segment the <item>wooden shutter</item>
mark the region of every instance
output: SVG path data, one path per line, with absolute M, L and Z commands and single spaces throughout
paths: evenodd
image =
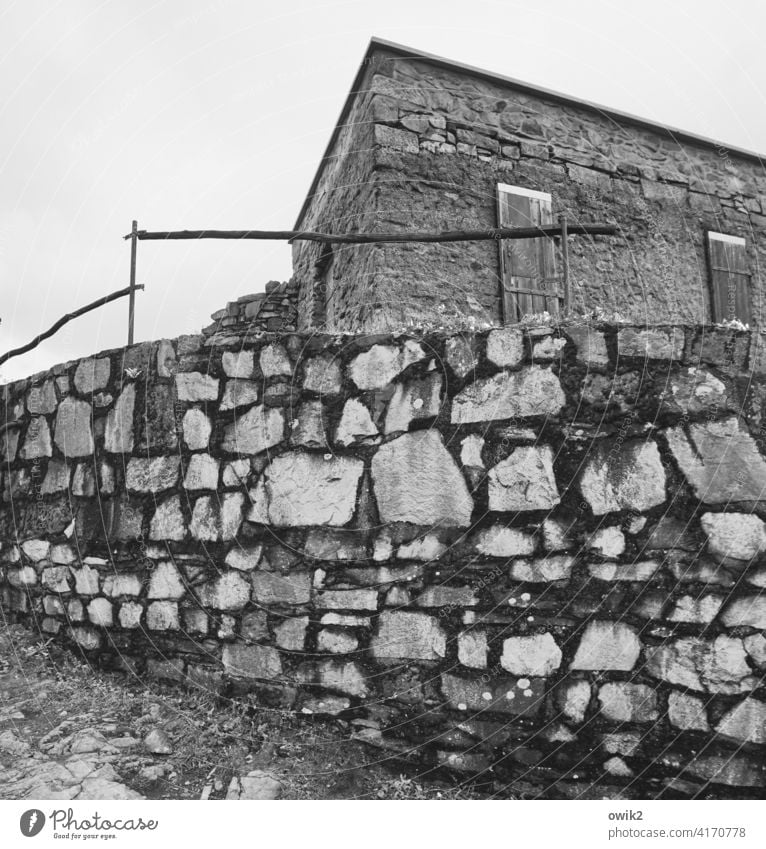
M 715 322 L 736 319 L 746 324 L 752 324 L 752 314 L 750 294 L 750 276 L 748 271 L 745 239 L 708 230 L 708 256 L 711 286 L 712 320 Z
M 547 311 L 553 315 L 558 315 L 562 297 L 556 272 L 554 245 L 552 238 L 542 238 L 499 241 L 503 311 L 503 319 L 505 323 L 519 322 L 523 315 Z M 498 227 L 523 227 L 553 223 L 551 194 L 498 183 Z

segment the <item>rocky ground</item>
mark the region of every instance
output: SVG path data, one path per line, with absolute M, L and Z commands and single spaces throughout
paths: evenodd
M 475 798 L 498 793 L 498 787 L 474 787 L 442 775 L 435 779 L 402 773 L 402 766 L 351 739 L 350 729 L 342 722 L 322 723 L 288 713 L 218 700 L 209 695 L 92 670 L 86 663 L 17 625 L 0 625 L 0 799 L 310 799 L 395 798 L 418 799 Z

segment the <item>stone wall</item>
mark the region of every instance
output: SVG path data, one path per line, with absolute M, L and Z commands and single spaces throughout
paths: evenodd
M 264 292 L 247 295 L 228 303 L 226 307 L 213 313 L 211 324 L 202 329 L 203 335 L 214 340 L 214 344 L 226 344 L 231 339 L 237 340 L 248 334 L 260 334 L 265 331 L 281 333 L 294 332 L 297 328 L 297 304 L 299 291 L 298 282 L 292 279 L 286 282 L 271 281 L 266 284 Z
M 552 193 L 553 213 L 565 212 L 570 222 L 613 222 L 621 228 L 619 237 L 571 238 L 571 251 L 574 309 L 584 312 L 598 307 L 638 323 L 673 322 L 705 323 L 712 320 L 704 238 L 707 229 L 746 237 L 755 321 L 760 327 L 763 291 L 758 271 L 766 261 L 766 218 L 761 199 L 766 192 L 764 164 L 724 148 L 678 139 L 671 133 L 643 128 L 583 106 L 569 105 L 455 68 L 437 66 L 377 47 L 370 52 L 348 122 L 358 142 L 344 129 L 344 143 L 357 145 L 346 157 L 371 160 L 371 167 L 336 175 L 320 165 L 322 199 L 336 180 L 348 220 L 363 221 L 370 231 L 476 229 L 497 227 L 496 186 L 500 182 Z M 353 255 L 335 288 L 336 307 L 328 329 L 375 332 L 418 324 L 459 327 L 501 323 L 498 245 L 492 241 L 467 243 L 383 245 L 358 265 Z M 301 227 L 325 225 L 325 201 L 309 200 Z
M 315 716 L 339 716 L 360 740 L 421 764 L 492 775 L 522 790 L 555 796 L 760 795 L 766 785 L 766 597 L 766 516 L 762 378 L 753 368 L 749 333 L 705 327 L 579 326 L 556 329 L 518 326 L 478 334 L 370 337 L 274 334 L 216 344 L 199 335 L 110 351 L 4 387 L 0 579 L 3 609 L 108 668 L 121 668 Z

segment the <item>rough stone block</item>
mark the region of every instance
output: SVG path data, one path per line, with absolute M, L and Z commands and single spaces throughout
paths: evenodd
M 514 367 L 521 364 L 524 358 L 524 341 L 522 332 L 517 329 L 508 327 L 490 331 L 487 337 L 486 350 L 487 359 L 496 366 L 503 367 Z
M 216 401 L 218 397 L 219 381 L 211 376 L 197 372 L 182 373 L 178 372 L 175 376 L 176 391 L 178 400 L 183 402 Z
M 641 644 L 634 628 L 624 623 L 605 621 L 593 621 L 586 625 L 570 668 L 577 670 L 612 670 L 629 671 L 633 669 L 641 651 Z
M 282 673 L 282 664 L 278 650 L 268 646 L 233 644 L 224 646 L 223 653 L 223 662 L 225 670 L 229 675 L 236 677 L 271 680 L 278 678 Z
M 655 690 L 647 685 L 624 682 L 611 682 L 601 686 L 598 693 L 601 714 L 606 718 L 612 721 L 621 723 L 634 722 L 655 722 L 659 715 L 657 707 L 657 694 Z
M 178 630 L 180 626 L 178 606 L 175 602 L 167 601 L 152 601 L 147 608 L 146 617 L 147 627 L 151 630 L 161 631 L 168 630 Z
M 186 535 L 186 527 L 180 504 L 180 496 L 174 495 L 161 502 L 158 506 L 151 521 L 149 537 L 153 540 L 159 540 L 182 541 Z
M 200 603 L 203 607 L 224 611 L 234 611 L 243 609 L 250 600 L 251 588 L 249 582 L 237 572 L 226 572 L 199 588 L 198 595 Z
M 700 521 L 702 528 L 708 538 L 708 553 L 720 558 L 749 561 L 766 551 L 766 525 L 757 515 L 738 513 L 704 513 Z
M 760 744 L 766 743 L 766 703 L 753 698 L 747 698 L 728 710 L 716 727 L 716 732 L 721 735 L 743 743 Z
M 577 360 L 585 365 L 603 367 L 609 365 L 609 357 L 603 333 L 585 324 L 585 326 L 566 327 L 566 333 L 575 345 Z
M 304 365 L 303 390 L 322 395 L 337 395 L 341 392 L 342 378 L 341 365 L 339 359 L 329 354 L 323 354 L 319 356 L 307 359 Z
M 371 641 L 370 650 L 375 658 L 380 659 L 408 658 L 418 660 L 436 660 L 446 655 L 446 634 L 436 618 L 423 613 L 402 611 L 384 611 L 379 617 L 377 630 Z
M 709 731 L 710 729 L 703 700 L 688 694 L 673 690 L 668 696 L 668 715 L 671 725 L 683 731 Z
M 462 474 L 444 445 L 440 434 L 432 429 L 403 435 L 382 446 L 373 457 L 372 464 L 373 485 L 381 520 L 385 522 L 401 521 L 424 525 L 440 524 L 458 526 L 470 525 L 473 502 Z
M 254 600 L 260 604 L 269 605 L 295 605 L 308 604 L 311 599 L 311 572 L 293 572 L 285 574 L 257 570 L 251 573 Z
M 139 596 L 142 588 L 139 576 L 133 573 L 118 573 L 106 576 L 103 582 L 103 590 L 104 594 L 110 597 L 115 598 L 123 596 Z
M 250 405 L 256 403 L 259 399 L 259 387 L 257 382 L 251 380 L 237 379 L 231 379 L 226 382 L 223 396 L 219 408 L 220 411 L 224 411 L 231 410 Z
M 219 461 L 207 454 L 193 454 L 189 461 L 184 480 L 184 488 L 188 490 L 218 490 Z
M 127 465 L 125 484 L 128 491 L 145 492 L 160 492 L 174 487 L 178 482 L 180 463 L 179 455 L 165 457 L 143 458 L 132 457 Z
M 91 455 L 94 451 L 94 445 L 91 424 L 91 407 L 88 403 L 69 396 L 60 403 L 57 411 L 54 441 L 63 454 L 67 457 L 79 457 Z
M 721 621 L 727 628 L 742 627 L 748 627 L 766 631 L 766 596 L 760 595 L 749 595 L 732 600 L 726 607 L 721 617 Z
M 191 450 L 207 449 L 212 430 L 212 424 L 208 416 L 200 408 L 191 408 L 185 412 L 182 423 L 183 437 L 187 447 Z
M 324 610 L 377 610 L 378 602 L 378 594 L 376 589 L 361 589 L 357 590 L 330 590 L 317 593 L 314 602 L 316 608 Z
M 486 632 L 473 630 L 461 632 L 458 636 L 458 658 L 460 663 L 464 666 L 475 669 L 483 669 L 487 667 L 488 643 Z
M 253 376 L 254 370 L 254 356 L 252 351 L 245 351 L 244 350 L 234 352 L 224 351 L 222 355 L 222 366 L 225 374 L 231 378 L 249 378 Z
M 553 459 L 552 449 L 546 445 L 540 446 L 524 446 L 516 448 L 510 456 L 493 467 L 488 473 L 489 509 L 496 511 L 512 511 L 545 510 L 550 509 L 559 503 L 560 499 L 552 463 Z
M 337 427 L 335 435 L 335 443 L 343 448 L 353 445 L 376 444 L 380 441 L 380 435 L 378 429 L 373 422 L 369 410 L 361 401 L 351 398 L 345 403 L 340 421 Z
M 283 346 L 277 343 L 272 343 L 261 350 L 259 356 L 259 362 L 261 371 L 264 378 L 285 377 L 290 377 L 293 373 L 293 367 L 286 351 Z
M 303 651 L 305 647 L 306 631 L 308 627 L 309 620 L 307 616 L 286 618 L 274 626 L 274 632 L 277 645 L 283 649 L 291 651 Z M 325 650 L 319 647 L 320 652 Z
M 448 338 L 445 343 L 444 358 L 449 366 L 458 378 L 463 379 L 478 366 L 478 358 L 475 352 L 475 338 L 461 335 Z
M 354 652 L 358 649 L 358 640 L 354 634 L 347 631 L 332 629 L 324 629 L 319 632 L 317 639 L 317 651 L 334 654 L 346 654 Z
M 363 471 L 363 461 L 354 458 L 291 452 L 275 458 L 265 470 L 256 487 L 251 513 L 248 518 L 252 521 L 263 521 L 278 526 L 326 525 L 339 526 L 347 524 L 354 515 L 359 481 Z
M 104 449 L 108 452 L 122 454 L 132 452 L 134 443 L 133 428 L 133 419 L 135 403 L 135 383 L 126 385 L 120 394 L 113 409 L 108 412 L 106 420 L 104 443 Z
M 348 375 L 358 388 L 363 390 L 374 389 L 384 389 L 408 366 L 425 358 L 426 354 L 418 343 L 411 340 L 406 340 L 401 348 L 390 345 L 374 345 L 368 350 L 356 356 L 350 363 L 348 367 Z
M 547 633 L 533 635 L 510 637 L 504 641 L 500 665 L 505 669 L 515 675 L 523 676 L 546 677 L 552 674 L 559 668 L 562 658 L 562 653 L 552 634 Z
M 684 637 L 656 646 L 649 646 L 646 650 L 646 671 L 651 675 L 669 683 L 699 691 L 731 695 L 751 691 L 757 684 L 757 679 L 752 676 L 742 640 L 722 635 L 710 641 L 695 637 Z
M 265 407 L 260 405 L 253 407 L 237 417 L 233 423 L 226 425 L 221 445 L 222 450 L 230 453 L 247 454 L 256 454 L 266 450 L 280 443 L 284 437 L 284 425 L 285 421 L 283 411 L 277 408 Z
M 565 403 L 565 397 L 558 378 L 550 369 L 533 364 L 517 372 L 501 372 L 488 378 L 482 378 L 469 385 L 454 397 L 451 418 L 452 423 L 458 424 L 536 416 L 554 416 L 560 412 Z
M 178 600 L 184 595 L 186 590 L 181 576 L 175 564 L 171 561 L 161 561 L 152 569 L 148 590 L 148 599 L 163 599 Z
M 641 329 L 628 327 L 618 331 L 618 357 L 638 357 L 650 359 L 677 360 L 682 356 L 684 345 L 684 334 L 682 328 L 673 328 L 665 329 L 653 328 Z
M 28 426 L 24 442 L 19 455 L 22 460 L 31 460 L 52 456 L 52 447 L 49 427 L 46 418 L 42 416 L 32 417 Z
M 543 679 L 518 679 L 502 677 L 487 681 L 483 678 L 470 678 L 444 673 L 441 677 L 441 689 L 451 708 L 461 711 L 473 711 L 482 713 L 489 711 L 512 715 L 533 717 L 539 713 L 543 706 L 544 701 L 545 683 Z
M 651 441 L 635 441 L 619 444 L 604 440 L 600 442 L 590 451 L 586 465 L 579 482 L 580 489 L 595 515 L 603 515 L 610 512 L 624 510 L 645 511 L 666 501 L 666 476 L 656 444 Z
M 109 381 L 111 367 L 109 358 L 88 358 L 80 361 L 76 370 L 74 380 L 76 390 L 83 395 L 91 395 L 95 392 L 106 387 Z
M 438 372 L 432 372 L 424 377 L 396 384 L 393 396 L 390 401 L 387 410 L 384 428 L 386 434 L 408 430 L 412 421 L 437 416 L 441 408 L 442 375 Z
M 740 428 L 736 416 L 724 420 L 691 424 L 688 429 L 688 437 L 681 426 L 666 430 L 665 434 L 670 450 L 697 496 L 703 503 L 728 505 L 740 502 L 753 502 L 762 499 L 766 486 L 766 462 L 759 452 L 753 439 L 744 429 Z
M 104 627 L 112 627 L 113 623 L 113 607 L 111 602 L 104 598 L 95 598 L 88 604 L 87 608 L 88 618 L 93 625 Z

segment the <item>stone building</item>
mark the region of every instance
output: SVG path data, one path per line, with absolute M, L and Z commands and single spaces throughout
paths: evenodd
M 375 39 L 368 48 L 294 227 L 332 233 L 409 230 L 474 229 L 554 221 L 563 212 L 569 222 L 607 222 L 620 227 L 618 236 L 573 237 L 570 242 L 573 307 L 579 313 L 599 308 L 639 323 L 676 322 L 707 323 L 736 318 L 749 325 L 760 325 L 762 287 L 757 269 L 766 256 L 766 218 L 761 200 L 766 189 L 766 175 L 758 155 L 501 76 Z M 526 313 L 557 310 L 561 294 L 561 264 L 557 239 L 516 242 L 413 243 L 331 246 L 303 241 L 293 243 L 294 280 L 298 290 L 298 328 L 340 331 L 395 329 L 414 324 L 463 325 L 513 323 Z

